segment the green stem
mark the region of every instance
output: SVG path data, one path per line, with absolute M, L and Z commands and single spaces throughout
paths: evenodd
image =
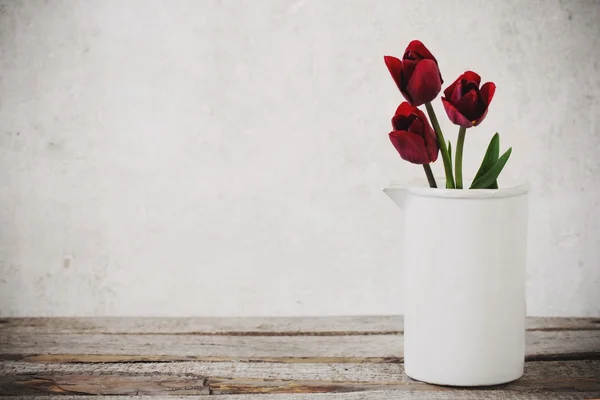
M 459 129 L 457 145 L 456 152 L 455 171 L 456 181 L 456 189 L 463 189 L 462 170 L 463 149 L 464 143 L 465 138 L 466 128 L 461 126 Z
M 423 164 L 423 167 L 428 180 L 429 184 L 431 188 L 437 188 L 437 184 L 434 177 L 433 173 L 429 164 Z
M 433 108 L 430 102 L 425 103 L 426 108 L 433 127 L 437 137 L 438 143 L 444 166 L 446 177 L 446 187 L 451 189 L 455 188 L 454 178 L 452 172 L 452 165 L 446 145 L 446 142 L 443 135 Z

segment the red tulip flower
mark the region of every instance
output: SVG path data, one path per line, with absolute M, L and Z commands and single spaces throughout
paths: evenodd
M 470 71 L 466 71 L 453 83 L 445 90 L 442 99 L 443 105 L 450 120 L 455 124 L 465 128 L 469 128 L 480 124 L 487 114 L 488 108 L 494 95 L 496 86 L 491 82 L 487 82 L 479 89 L 481 78 L 477 73 Z
M 406 102 L 402 102 L 397 109 L 392 121 L 394 130 L 389 134 L 390 140 L 403 159 L 415 164 L 428 164 L 437 160 L 438 154 L 438 145 L 436 136 L 426 117 L 422 111 Z
M 384 59 L 387 67 L 397 86 L 406 100 L 413 106 L 419 106 L 425 103 L 428 103 L 435 99 L 441 90 L 441 86 L 443 82 L 436 59 L 420 41 L 415 40 L 410 43 L 406 49 L 402 60 L 391 56 L 385 56 Z

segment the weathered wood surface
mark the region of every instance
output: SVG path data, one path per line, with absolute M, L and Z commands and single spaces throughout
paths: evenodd
M 519 393 L 517 397 L 514 392 L 502 390 L 488 391 L 458 389 L 449 391 L 427 392 L 406 392 L 391 390 L 387 390 L 351 393 L 269 394 L 248 394 L 226 395 L 218 396 L 217 400 L 458 400 L 497 400 L 502 399 L 535 400 L 600 400 L 597 394 L 590 397 L 576 393 L 543 391 L 527 393 Z M 191 396 L 150 396 L 144 395 L 124 396 L 116 395 L 110 397 L 110 400 L 191 400 L 196 399 L 205 400 L 216 399 L 207 395 Z M 28 395 L 24 396 L 7 396 L 1 399 L 6 400 L 41 400 L 49 398 L 55 400 L 98 400 L 98 396 L 89 396 L 85 395 L 77 396 L 67 395 L 42 397 Z
M 242 358 L 276 360 L 290 358 L 309 358 L 312 363 L 314 358 L 327 358 L 327 362 L 335 360 L 371 358 L 383 360 L 388 359 L 394 361 L 403 357 L 403 342 L 401 334 L 387 335 L 309 336 L 235 336 L 218 335 L 214 336 L 146 334 L 142 335 L 114 334 L 91 334 L 69 333 L 57 334 L 4 332 L 0 339 L 0 359 L 8 357 L 47 354 L 67 355 L 80 354 L 109 355 L 131 355 L 151 357 L 168 356 L 154 360 L 177 360 L 196 359 L 201 360 L 205 357 L 210 357 L 214 360 L 222 360 Z M 533 360 L 552 359 L 592 358 L 600 356 L 600 330 L 569 330 L 547 331 L 527 331 L 527 357 Z
M 148 334 L 172 334 L 269 336 L 300 335 L 339 336 L 368 334 L 398 334 L 404 332 L 403 316 L 365 316 L 357 317 L 343 316 L 341 317 L 272 317 L 262 318 L 258 317 L 240 318 L 128 318 L 124 317 L 90 318 L 0 318 L 0 325 L 3 332 L 34 333 L 97 333 Z M 528 317 L 527 322 L 527 329 L 552 331 L 565 330 L 600 330 L 600 318 L 562 318 Z
M 560 318 L 528 319 L 526 370 L 522 379 L 506 385 L 468 390 L 429 385 L 412 380 L 405 375 L 402 363 L 402 317 L 339 317 L 334 318 L 244 318 L 228 319 L 100 318 L 42 318 L 0 319 L 0 395 L 36 396 L 41 395 L 60 395 L 62 399 L 87 399 L 87 395 L 110 395 L 167 397 L 171 400 L 180 395 L 199 397 L 215 396 L 232 400 L 345 399 L 493 399 L 516 398 L 541 399 L 600 399 L 600 319 Z
M 205 392 L 215 394 L 323 392 L 346 392 L 391 389 L 406 391 L 440 391 L 448 388 L 428 385 L 412 380 L 405 375 L 402 364 L 322 364 L 306 364 L 223 362 L 141 363 L 89 364 L 60 363 L 56 364 L 17 362 L 6 361 L 0 369 L 0 393 L 18 394 L 23 393 L 140 394 L 201 394 Z M 536 390 L 549 390 L 562 391 L 571 389 L 575 381 L 580 391 L 600 393 L 600 360 L 575 361 L 527 362 L 524 378 L 506 386 L 506 390 L 518 393 Z

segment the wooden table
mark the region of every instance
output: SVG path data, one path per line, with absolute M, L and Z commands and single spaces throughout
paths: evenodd
M 0 319 L 0 395 L 31 397 L 41 395 L 61 395 L 62 399 L 82 400 L 93 395 L 118 395 L 117 400 L 141 395 L 163 397 L 190 395 L 202 398 L 214 396 L 223 400 L 258 400 L 435 399 L 585 399 L 600 398 L 600 319 L 554 318 L 528 318 L 526 367 L 524 378 L 510 384 L 474 389 L 460 389 L 429 385 L 409 379 L 403 372 L 403 317 L 256 318 L 50 318 Z

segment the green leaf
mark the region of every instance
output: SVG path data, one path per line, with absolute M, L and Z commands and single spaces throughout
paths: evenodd
M 470 188 L 473 189 L 484 189 L 489 188 L 496 183 L 497 178 L 508 160 L 512 152 L 512 148 L 509 148 L 497 161 L 491 168 L 480 177 L 474 181 Z
M 491 169 L 498 160 L 499 156 L 499 135 L 497 132 L 492 138 L 489 144 L 485 154 L 484 158 L 478 171 L 473 181 L 475 182 L 484 175 L 487 171 Z
M 452 150 L 451 143 L 452 142 L 448 141 L 448 152 L 450 161 L 450 165 L 452 165 Z

